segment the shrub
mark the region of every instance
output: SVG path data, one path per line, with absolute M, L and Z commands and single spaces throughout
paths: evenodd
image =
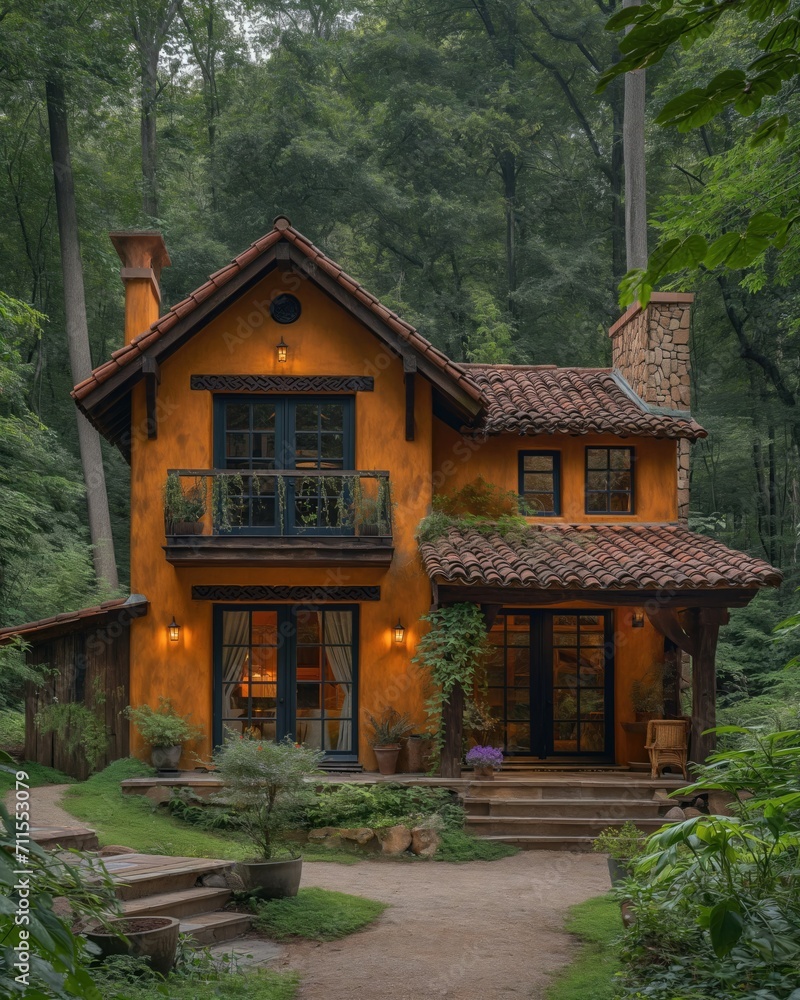
M 361 826 L 374 828 L 404 822 L 413 824 L 432 815 L 440 816 L 445 827 L 454 829 L 463 826 L 464 811 L 449 789 L 414 786 L 405 786 L 398 783 L 381 783 L 374 786 L 355 784 L 327 785 L 320 789 L 316 801 L 304 810 L 300 822 L 307 827 L 356 827 Z
M 182 716 L 177 713 L 170 698 L 160 697 L 158 709 L 154 709 L 147 704 L 136 707 L 128 706 L 125 711 L 126 717 L 132 721 L 144 742 L 153 747 L 168 747 L 180 745 L 193 740 L 202 738 L 204 734 L 203 728 L 190 723 L 189 716 Z

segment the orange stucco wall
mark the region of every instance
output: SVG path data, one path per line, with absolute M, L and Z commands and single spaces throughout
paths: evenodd
M 212 603 L 191 600 L 191 586 L 203 584 L 315 585 L 319 586 L 380 585 L 381 601 L 360 604 L 360 757 L 367 767 L 374 765 L 363 722 L 366 712 L 378 713 L 388 704 L 424 719 L 419 671 L 410 662 L 418 635 L 419 617 L 430 608 L 430 587 L 418 557 L 413 529 L 429 509 L 431 493 L 432 410 L 430 385 L 417 377 L 415 441 L 405 441 L 405 394 L 402 364 L 368 331 L 309 281 L 294 279 L 300 288 L 289 287 L 302 303 L 302 315 L 296 323 L 281 327 L 270 319 L 265 305 L 273 291 L 286 289 L 286 275 L 274 272 L 198 334 L 160 367 L 158 438 L 147 440 L 143 386 L 138 386 L 133 402 L 131 587 L 151 600 L 150 614 L 132 624 L 131 702 L 156 704 L 159 695 L 169 695 L 180 709 L 205 726 L 208 735 L 200 751 L 209 753 L 212 718 Z M 375 390 L 356 394 L 355 468 L 390 471 L 394 510 L 395 555 L 390 568 L 311 568 L 176 568 L 166 561 L 161 493 L 168 468 L 212 468 L 212 393 L 189 389 L 190 374 L 373 375 Z M 390 630 L 400 616 L 407 628 L 405 644 L 394 644 Z M 173 614 L 182 627 L 180 641 L 169 643 L 165 629 Z M 289 346 L 287 363 L 278 364 L 274 347 L 282 334 Z M 192 766 L 186 754 L 182 765 Z

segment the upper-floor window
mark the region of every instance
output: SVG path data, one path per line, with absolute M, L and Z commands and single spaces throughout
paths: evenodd
M 520 451 L 519 456 L 519 491 L 526 508 L 526 513 L 543 516 L 555 516 L 561 513 L 560 490 L 560 453 L 556 451 Z
M 585 510 L 587 514 L 630 514 L 634 512 L 634 488 L 633 479 L 634 449 L 629 447 L 587 447 L 586 452 Z

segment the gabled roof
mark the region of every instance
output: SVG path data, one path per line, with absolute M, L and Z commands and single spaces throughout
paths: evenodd
M 653 411 L 633 390 L 618 371 L 605 368 L 560 368 L 552 365 L 530 366 L 496 365 L 464 365 L 465 370 L 480 389 L 486 402 L 486 407 L 473 432 L 486 436 L 507 432 L 529 435 L 561 433 L 570 434 L 609 433 L 622 436 L 637 435 L 695 440 L 706 436 L 706 431 L 686 413 L 679 411 Z
M 149 603 L 146 597 L 140 594 L 133 594 L 128 597 L 109 600 L 98 605 L 18 625 L 0 628 L 0 646 L 7 645 L 19 638 L 27 642 L 34 644 L 87 628 L 91 626 L 100 626 L 120 618 L 133 619 L 147 614 Z
M 733 549 L 712 538 L 673 524 L 556 525 L 532 525 L 526 530 L 504 536 L 497 531 L 452 527 L 435 540 L 420 542 L 420 550 L 427 573 L 435 583 L 518 589 L 599 591 L 655 591 L 663 594 L 731 589 L 753 589 L 781 584 L 781 572 L 763 561 Z
M 468 418 L 478 413 L 483 405 L 482 394 L 460 365 L 453 362 L 426 339 L 410 324 L 388 308 L 294 228 L 286 218 L 279 216 L 268 234 L 255 242 L 228 265 L 210 276 L 206 282 L 159 318 L 152 326 L 116 352 L 71 391 L 76 403 L 97 429 L 124 450 L 124 437 L 130 422 L 129 390 L 144 376 L 143 365 L 146 358 L 159 362 L 170 356 L 191 336 L 218 315 L 237 297 L 251 288 L 281 261 L 292 263 L 386 341 L 397 354 L 410 356 L 417 362 L 417 370 L 423 375 Z

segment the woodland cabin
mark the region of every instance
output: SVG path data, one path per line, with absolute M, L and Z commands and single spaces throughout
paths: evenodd
M 205 754 L 229 729 L 300 740 L 323 749 L 331 766 L 375 769 L 366 719 L 390 705 L 424 725 L 423 678 L 411 659 L 429 608 L 466 600 L 481 605 L 490 631 L 487 698 L 498 724 L 494 741 L 521 761 L 620 764 L 643 758 L 644 725 L 636 719 L 633 689 L 660 671 L 664 712 L 679 716 L 691 656 L 691 758 L 704 759 L 713 743 L 701 733 L 715 722 L 715 643 L 730 608 L 746 605 L 761 587 L 778 585 L 781 574 L 766 563 L 688 529 L 689 450 L 706 433 L 690 414 L 691 294 L 656 293 L 646 308 L 631 307 L 611 329 L 612 368 L 456 364 L 279 216 L 270 232 L 161 316 L 159 276 L 170 257 L 156 232 L 113 232 L 126 294 L 125 344 L 72 392 L 78 407 L 131 465 L 131 607 L 120 600 L 113 611 L 124 623 L 127 700 L 136 706 L 166 696 L 206 729 Z M 480 477 L 526 500 L 527 529 L 513 533 L 455 526 L 420 543 L 415 536 L 435 497 Z M 5 638 L 23 631 L 34 655 L 59 632 L 58 620 L 5 629 Z M 63 632 L 107 627 L 108 606 L 64 617 Z

